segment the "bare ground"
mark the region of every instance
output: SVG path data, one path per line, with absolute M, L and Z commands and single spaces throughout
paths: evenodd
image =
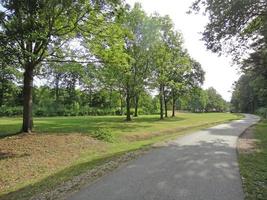
M 65 167 L 70 165 L 80 157 L 81 153 L 96 149 L 101 151 L 105 149 L 105 144 L 90 137 L 79 134 L 65 135 L 32 134 L 23 134 L 16 136 L 8 137 L 0 140 L 0 193 L 4 193 L 12 188 L 14 189 L 19 184 L 20 186 L 34 179 L 38 181 L 50 174 L 54 173 Z
M 258 140 L 254 139 L 254 132 L 255 126 L 251 126 L 253 127 L 249 127 L 239 138 L 237 144 L 238 153 L 243 154 L 249 154 L 254 152 L 258 149 L 256 149 L 256 145 Z

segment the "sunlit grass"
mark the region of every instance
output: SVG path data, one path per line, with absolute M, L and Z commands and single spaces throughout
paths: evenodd
M 0 164 L 1 173 L 0 178 L 0 199 L 29 199 L 33 195 L 47 190 L 95 166 L 100 164 L 113 157 L 124 153 L 146 147 L 154 143 L 168 139 L 220 123 L 241 118 L 243 116 L 227 113 L 204 113 L 200 114 L 184 113 L 177 113 L 177 117 L 170 118 L 160 121 L 158 115 L 152 115 L 142 116 L 135 118 L 130 122 L 125 122 L 124 117 L 120 116 L 103 116 L 95 117 L 91 116 L 77 117 L 60 117 L 34 118 L 34 130 L 37 134 L 20 137 L 16 136 L 0 139 L 0 153 L 5 153 L 1 155 Z M 21 122 L 21 118 L 0 118 L 0 132 L 2 136 L 12 134 L 20 130 Z M 90 137 L 90 133 L 100 128 L 109 129 L 116 139 L 113 143 L 110 143 L 94 140 Z M 1 149 L 1 145 L 6 147 Z M 5 152 L 6 148 L 10 152 Z
M 139 132 L 150 132 L 175 128 L 184 128 L 188 127 L 201 125 L 207 123 L 214 123 L 229 120 L 236 119 L 236 115 L 228 113 L 203 113 L 199 114 L 187 113 L 178 113 L 176 118 L 168 118 L 164 120 L 159 120 L 159 116 L 155 115 L 149 115 L 141 116 L 137 118 L 133 118 L 131 122 L 124 122 L 124 116 L 93 116 L 71 117 L 54 117 L 38 118 L 34 118 L 34 132 L 39 133 L 80 133 L 89 134 L 93 131 L 99 128 L 107 128 L 111 130 L 116 135 L 129 135 L 133 133 L 135 134 Z M 21 118 L 0 118 L 0 136 L 16 133 L 20 131 L 22 120 Z
M 241 174 L 243 178 L 243 183 L 245 191 L 246 200 L 267 200 L 267 120 L 266 120 L 259 123 L 254 130 L 254 135 L 258 142 L 256 148 L 252 153 L 246 154 L 241 154 L 239 157 L 239 162 Z

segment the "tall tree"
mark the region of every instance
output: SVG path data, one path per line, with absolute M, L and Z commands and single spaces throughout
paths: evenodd
M 23 119 L 22 132 L 31 132 L 33 127 L 32 118 L 32 103 L 33 81 L 34 75 L 43 61 L 48 58 L 51 58 L 58 49 L 68 42 L 70 38 L 74 37 L 80 25 L 83 25 L 96 16 L 96 13 L 106 13 L 113 8 L 110 6 L 114 1 L 92 1 L 82 0 L 72 1 L 68 0 L 64 1 L 44 0 L 23 1 L 11 0 L 1 0 L 1 6 L 5 9 L 0 12 L 0 41 L 6 41 L 7 44 L 4 47 L 17 57 L 17 62 L 24 71 L 23 92 L 24 97 L 23 110 Z

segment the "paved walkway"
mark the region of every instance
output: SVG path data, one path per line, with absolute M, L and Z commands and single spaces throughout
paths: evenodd
M 112 173 L 68 198 L 70 200 L 240 200 L 244 199 L 239 172 L 237 160 L 236 143 L 238 136 L 247 128 L 258 121 L 260 119 L 253 115 L 246 115 L 245 119 L 240 120 L 225 124 L 220 125 L 182 137 L 169 143 L 166 147 L 151 150 L 145 155 L 116 170 Z

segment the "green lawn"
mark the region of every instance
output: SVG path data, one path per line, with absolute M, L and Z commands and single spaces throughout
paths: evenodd
M 108 128 L 113 132 L 115 136 L 137 134 L 145 132 L 151 132 L 161 130 L 161 131 L 176 128 L 181 128 L 181 129 L 190 127 L 195 126 L 212 123 L 216 123 L 229 120 L 236 119 L 237 115 L 226 113 L 205 113 L 201 114 L 185 113 L 180 113 L 174 118 L 169 118 L 161 121 L 157 115 L 150 115 L 142 116 L 135 118 L 130 122 L 124 122 L 124 117 L 120 116 L 93 116 L 71 117 L 56 117 L 38 118 L 34 118 L 34 131 L 37 133 L 82 133 L 87 134 L 99 128 Z M 0 136 L 4 136 L 9 135 L 16 133 L 20 130 L 22 119 L 20 118 L 0 118 Z
M 242 116 L 228 113 L 204 113 L 200 114 L 184 113 L 177 113 L 177 117 L 167 119 L 160 121 L 157 115 L 142 116 L 135 118 L 130 122 L 125 122 L 124 117 L 114 116 L 108 116 L 94 117 L 90 116 L 80 117 L 60 117 L 38 118 L 34 118 L 35 134 L 22 137 L 18 136 L 0 138 L 0 199 L 16 200 L 19 199 L 30 199 L 31 196 L 53 188 L 60 183 L 70 179 L 74 176 L 79 174 L 119 155 L 139 149 L 147 147 L 154 143 L 166 140 L 223 122 L 242 118 Z M 13 134 L 19 131 L 21 124 L 21 118 L 0 118 L 0 135 L 4 136 Z M 90 137 L 92 132 L 99 128 L 104 129 L 109 129 L 115 140 L 111 143 L 95 140 Z
M 255 152 L 247 154 L 241 154 L 239 157 L 239 162 L 241 174 L 243 178 L 243 183 L 247 200 L 267 200 L 267 119 L 258 124 L 254 130 L 254 136 L 258 141 Z

